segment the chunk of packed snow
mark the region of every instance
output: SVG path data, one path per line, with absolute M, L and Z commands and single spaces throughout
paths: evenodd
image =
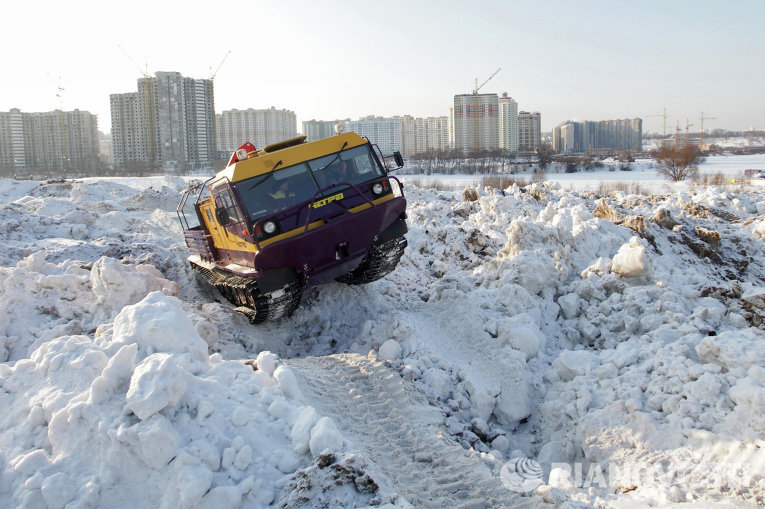
M 341 452 L 343 444 L 343 438 L 336 426 L 331 418 L 325 416 L 320 418 L 312 428 L 310 432 L 310 441 L 309 445 L 311 453 L 314 457 L 318 457 L 322 452 L 328 449 L 334 452 Z
M 611 269 L 613 272 L 625 277 L 632 277 L 636 278 L 652 275 L 652 266 L 651 259 L 648 255 L 645 242 L 636 236 L 633 236 L 628 244 L 624 244 L 619 250 L 613 258 Z
M 185 394 L 187 387 L 185 371 L 177 365 L 177 360 L 169 354 L 157 353 L 146 358 L 135 368 L 126 397 L 127 406 L 139 419 L 144 420 L 166 408 L 175 406 Z
M 112 337 L 103 341 L 118 345 L 136 343 L 139 347 L 139 354 L 141 358 L 156 352 L 175 353 L 188 353 L 193 360 L 207 361 L 207 343 L 201 338 L 181 307 L 181 302 L 176 298 L 167 296 L 160 292 L 152 292 L 138 303 L 125 306 L 115 318 Z
M 400 359 L 402 354 L 402 347 L 397 341 L 393 339 L 389 339 L 382 344 L 379 349 L 379 355 L 381 359 L 390 361 L 394 361 Z
M 564 350 L 558 357 L 552 365 L 557 371 L 558 376 L 563 380 L 567 381 L 571 380 L 575 377 L 587 374 L 592 371 L 597 364 L 597 358 L 591 352 L 584 350 L 573 351 L 571 350 Z
M 101 257 L 93 266 L 90 275 L 90 280 L 93 292 L 96 296 L 98 309 L 96 319 L 105 320 L 112 318 L 114 313 L 120 310 L 127 305 L 136 303 L 153 291 L 159 291 L 167 295 L 178 296 L 178 284 L 164 278 L 155 267 L 148 265 L 139 266 L 134 268 L 109 257 Z

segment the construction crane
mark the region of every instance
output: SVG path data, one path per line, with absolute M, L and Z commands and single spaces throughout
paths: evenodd
M 149 64 L 145 63 L 145 67 L 142 69 L 140 66 L 126 50 L 120 45 L 117 46 L 123 51 L 123 52 L 137 68 L 144 78 L 148 78 L 152 77 L 148 74 L 148 65 Z
M 686 124 L 685 129 L 686 133 L 685 138 L 685 145 L 688 145 L 690 141 L 689 130 L 689 128 L 695 125 L 696 124 L 691 124 L 687 118 L 686 120 Z
M 701 112 L 700 121 L 700 150 L 704 150 L 704 122 L 705 120 L 718 119 L 715 117 L 705 117 L 703 112 Z
M 667 133 L 667 120 L 668 116 L 667 114 L 666 107 L 664 107 L 663 112 L 663 114 L 658 114 L 646 115 L 647 119 L 649 117 L 663 117 L 663 136 L 666 137 Z
M 231 52 L 231 50 L 228 50 L 228 51 L 221 61 L 220 63 L 214 72 L 213 72 L 211 66 L 210 69 L 210 78 L 208 78 L 212 81 L 214 80 L 217 74 Z
M 58 76 L 57 80 L 57 84 L 56 93 L 57 103 L 59 107 L 58 109 L 63 110 L 63 92 L 66 90 L 62 87 L 61 80 L 61 76 Z M 46 70 L 46 74 L 50 77 L 53 78 L 52 74 Z
M 479 78 L 476 78 L 475 83 L 475 87 L 472 91 L 473 95 L 477 95 L 479 90 L 501 70 L 501 68 L 499 68 L 487 79 L 479 86 L 477 80 Z

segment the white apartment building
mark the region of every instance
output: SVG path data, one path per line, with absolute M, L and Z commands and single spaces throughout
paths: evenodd
M 449 119 L 445 116 L 438 117 L 416 118 L 407 115 L 402 117 L 393 117 L 402 119 L 403 129 L 401 151 L 405 157 L 410 157 L 414 155 L 431 151 L 447 151 L 451 148 L 449 140 Z
M 481 150 L 499 149 L 499 99 L 497 94 L 461 94 L 454 96 L 454 104 L 452 114 L 453 119 L 454 147 L 464 153 L 468 153 Z
M 337 134 L 335 130 L 336 125 L 351 121 L 349 118 L 341 120 L 323 121 L 313 119 L 309 121 L 303 121 L 302 124 L 303 131 L 302 132 L 306 137 L 306 142 L 315 141 L 333 136 Z
M 390 154 L 396 151 L 401 151 L 403 139 L 403 122 L 401 118 L 388 118 L 372 116 L 367 116 L 355 121 L 345 121 L 341 122 L 345 132 L 354 132 L 361 136 L 367 137 L 371 143 L 376 144 L 384 154 Z
M 529 113 L 529 112 L 522 111 L 518 113 L 518 151 L 528 153 L 534 152 L 541 142 L 541 114 L 538 112 Z
M 510 153 L 517 153 L 519 144 L 518 127 L 518 103 L 510 96 L 505 91 L 499 99 L 499 148 Z
M 295 111 L 283 109 L 278 110 L 273 106 L 267 109 L 228 110 L 216 115 L 217 149 L 229 155 L 243 144 L 248 141 L 254 144 L 256 148 L 261 149 L 268 145 L 297 137 L 297 123 Z
M 35 171 L 49 171 L 58 172 L 65 171 L 92 170 L 101 166 L 99 158 L 99 141 L 96 115 L 81 110 L 26 113 L 13 109 L 8 112 L 0 112 L 0 164 L 5 170 L 20 173 L 31 173 Z
M 368 116 L 354 121 L 349 119 L 330 121 L 322 121 L 312 120 L 303 122 L 303 129 L 308 141 L 325 138 L 336 134 L 336 126 L 340 125 L 345 132 L 354 132 L 369 139 L 371 143 L 376 144 L 385 155 L 400 151 L 404 157 L 408 157 L 431 150 L 445 151 L 450 149 L 449 138 L 449 125 L 448 118 L 444 116 L 440 117 L 416 118 L 409 115 L 391 117 Z

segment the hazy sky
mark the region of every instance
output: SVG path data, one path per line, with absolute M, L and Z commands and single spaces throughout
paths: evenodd
M 101 131 L 110 131 L 109 93 L 136 92 L 136 80 L 146 64 L 149 72 L 177 71 L 187 77 L 208 78 L 230 49 L 229 55 L 215 78 L 215 110 L 277 107 L 296 111 L 299 132 L 302 120 L 352 118 L 371 114 L 385 116 L 410 114 L 419 117 L 447 115 L 455 94 L 468 93 L 500 67 L 501 71 L 481 89 L 481 93 L 509 93 L 523 110 L 541 112 L 544 131 L 565 120 L 594 120 L 645 117 L 644 130 L 662 131 L 663 118 L 645 116 L 660 113 L 666 106 L 672 130 L 678 121 L 698 125 L 701 113 L 718 119 L 705 121 L 704 128 L 765 129 L 765 1 L 522 1 L 385 0 L 380 2 L 320 0 L 264 1 L 55 1 L 15 1 L 2 3 L 0 112 L 15 107 L 27 112 L 77 108 L 97 114 Z M 64 93 L 56 98 L 59 79 Z M 133 63 L 120 46 L 138 63 Z

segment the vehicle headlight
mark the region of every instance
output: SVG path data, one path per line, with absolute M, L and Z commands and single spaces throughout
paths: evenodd
M 272 221 L 266 221 L 263 225 L 263 230 L 266 234 L 270 235 L 274 233 L 276 230 L 276 224 Z
M 379 183 L 375 183 L 372 187 L 372 192 L 376 195 L 378 195 L 382 193 L 383 191 L 383 185 L 378 182 Z

